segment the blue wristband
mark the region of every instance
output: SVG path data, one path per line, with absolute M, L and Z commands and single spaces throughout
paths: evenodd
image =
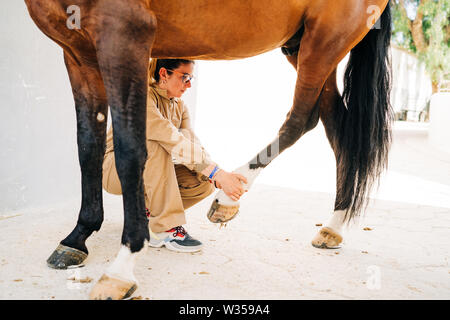
M 220 167 L 216 166 L 215 167 L 211 173 L 208 178 L 211 180 L 216 172 L 219 168 Z

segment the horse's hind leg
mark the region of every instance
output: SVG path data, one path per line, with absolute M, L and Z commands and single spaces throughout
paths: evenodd
M 373 184 L 377 183 L 380 175 L 387 165 L 387 158 L 391 140 L 391 132 L 392 110 L 389 102 L 390 82 L 390 67 L 388 51 L 391 33 L 390 29 L 391 23 L 390 8 L 386 7 L 379 21 L 381 28 L 372 30 L 352 50 L 345 74 L 343 98 L 337 90 L 335 73 L 328 78 L 319 103 L 320 117 L 325 127 L 327 135 L 336 157 L 336 190 L 335 211 L 331 218 L 312 241 L 313 246 L 323 248 L 335 248 L 342 241 L 341 230 L 344 223 L 349 222 L 354 216 L 359 214 L 367 203 L 367 195 Z
M 335 114 L 338 108 L 345 108 L 342 97 L 338 90 L 336 80 L 336 68 L 328 78 L 323 88 L 318 102 L 319 116 L 325 128 L 327 137 L 334 152 L 337 158 L 339 152 L 337 138 L 338 134 L 337 132 L 339 124 L 337 123 Z M 312 245 L 316 247 L 331 249 L 339 248 L 343 238 L 341 234 L 345 219 L 345 209 L 338 200 L 343 198 L 342 195 L 345 191 L 339 181 L 342 181 L 343 171 L 337 168 L 337 188 L 335 206 L 335 210 L 332 216 L 328 221 L 321 229 L 312 241 Z M 297 53 L 286 57 L 296 70 L 297 68 Z
M 137 281 L 133 273 L 134 263 L 138 253 L 141 252 L 149 238 L 148 220 L 146 216 L 142 175 L 147 155 L 146 144 L 146 102 L 148 86 L 148 68 L 151 46 L 154 39 L 156 28 L 156 21 L 154 15 L 147 9 L 135 2 L 109 1 L 104 3 L 104 7 L 99 8 L 99 20 L 110 21 L 111 16 L 115 18 L 112 23 L 108 23 L 95 32 L 97 47 L 97 57 L 104 82 L 111 111 L 114 134 L 114 149 L 117 171 L 120 179 L 123 196 L 124 212 L 124 225 L 121 242 L 122 246 L 116 258 L 93 288 L 90 295 L 90 299 L 121 299 L 130 296 L 136 288 Z
M 79 264 L 87 257 L 88 251 L 85 244 L 86 239 L 95 231 L 99 230 L 103 221 L 102 186 L 102 163 L 105 149 L 106 119 L 108 105 L 102 79 L 98 68 L 84 65 L 78 65 L 70 55 L 65 54 L 65 61 L 72 87 L 75 103 L 77 122 L 77 134 L 79 161 L 81 169 L 82 202 L 78 220 L 75 228 L 62 242 L 46 262 L 51 268 L 64 269 L 69 266 Z
M 340 108 L 342 110 L 346 108 L 342 98 L 338 90 L 336 82 L 336 70 L 334 70 L 325 83 L 319 102 L 319 112 L 320 118 L 325 128 L 326 134 L 328 139 L 337 159 L 339 155 L 339 144 L 337 138 L 340 124 L 336 121 L 337 117 L 336 114 Z M 333 214 L 330 218 L 319 231 L 312 241 L 312 245 L 319 248 L 334 249 L 339 248 L 343 239 L 342 234 L 342 230 L 345 220 L 345 215 L 348 205 L 343 207 L 341 199 L 345 199 L 343 195 L 345 192 L 344 186 L 340 183 L 343 179 L 344 171 L 337 166 L 336 175 L 336 194 L 335 209 Z

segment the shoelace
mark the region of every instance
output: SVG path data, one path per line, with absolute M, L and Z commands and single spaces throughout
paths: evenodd
M 169 231 L 169 232 L 173 232 L 173 236 L 176 237 L 179 235 L 182 237 L 184 237 L 186 235 L 187 231 L 181 226 L 176 226 L 178 227 L 173 228 L 170 230 Z

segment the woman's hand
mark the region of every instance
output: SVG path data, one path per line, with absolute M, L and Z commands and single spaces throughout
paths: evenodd
M 240 174 L 227 172 L 223 170 L 221 170 L 214 176 L 213 180 L 215 181 L 218 188 L 223 190 L 225 194 L 229 197 L 234 201 L 238 201 L 240 198 L 247 190 L 244 190 L 243 185 L 242 187 L 242 182 L 247 184 L 248 183 L 246 178 Z

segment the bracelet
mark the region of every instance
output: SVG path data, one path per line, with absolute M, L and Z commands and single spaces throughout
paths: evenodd
M 219 171 L 219 167 L 216 165 L 211 173 L 208 178 L 211 180 L 214 176 L 214 174 L 215 174 L 218 169 Z

